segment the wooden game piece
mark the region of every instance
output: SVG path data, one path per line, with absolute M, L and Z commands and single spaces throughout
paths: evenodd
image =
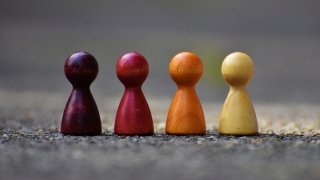
M 135 52 L 131 52 L 124 55 L 117 61 L 116 68 L 116 72 L 119 79 L 125 87 L 125 91 L 118 108 L 115 121 L 114 129 L 114 133 L 118 135 L 152 135 L 154 131 L 153 124 L 152 116 L 147 102 L 142 91 L 141 87 L 143 83 L 146 79 L 148 75 L 149 71 L 148 64 L 145 58 L 140 54 Z
M 90 90 L 90 86 L 96 77 L 98 73 L 98 64 L 94 57 L 90 54 L 86 52 L 77 52 L 68 57 L 65 63 L 64 68 L 65 74 L 70 83 L 74 86 L 70 96 L 65 108 L 61 124 L 61 133 L 71 135 L 96 135 L 101 134 L 102 129 L 101 126 L 101 122 L 99 112 L 93 97 Z
M 177 85 L 178 88 L 172 102 L 167 116 L 166 127 L 166 133 L 174 135 L 196 135 L 205 134 L 206 130 L 206 127 L 204 115 L 201 104 L 198 97 L 196 93 L 195 86 L 199 80 L 203 72 L 203 65 L 200 59 L 197 55 L 190 52 L 181 52 L 172 58 L 169 67 L 169 71 L 172 78 Z
M 229 135 L 254 135 L 258 133 L 258 125 L 254 108 L 250 98 L 246 90 L 246 85 L 251 79 L 254 73 L 254 64 L 249 56 L 241 52 L 236 52 L 227 56 L 223 61 L 221 70 L 224 80 L 230 85 L 230 89 L 227 97 L 222 109 L 220 116 L 219 129 L 219 133 Z

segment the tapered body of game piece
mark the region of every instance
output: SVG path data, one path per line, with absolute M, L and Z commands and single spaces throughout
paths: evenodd
M 61 133 L 65 134 L 74 135 L 96 135 L 101 134 L 102 129 L 101 126 L 101 122 L 99 112 L 93 97 L 90 90 L 90 86 L 96 77 L 98 73 L 98 64 L 94 57 L 88 53 L 84 52 L 78 52 L 71 55 L 66 61 L 64 66 L 64 70 L 67 78 L 73 86 L 73 89 L 65 108 L 61 124 Z
M 203 64 L 198 56 L 190 52 L 182 52 L 173 57 L 170 63 L 169 67 L 170 75 L 177 85 L 178 88 L 172 102 L 167 116 L 166 127 L 166 133 L 174 135 L 196 135 L 205 134 L 206 130 L 206 127 L 204 115 L 201 104 L 198 97 L 196 93 L 195 86 L 198 81 L 202 75 L 203 71 Z
M 254 73 L 254 64 L 250 57 L 242 52 L 236 52 L 229 55 L 225 58 L 223 62 L 221 71 L 224 79 L 230 85 L 230 89 L 227 97 L 223 106 L 220 116 L 219 129 L 219 133 L 229 135 L 254 135 L 258 133 L 258 125 L 256 116 L 254 108 L 250 98 L 246 90 L 246 85 L 251 79 Z
M 148 64 L 145 58 L 140 54 L 135 52 L 131 52 L 124 55 L 117 61 L 116 68 L 116 72 L 119 79 L 125 87 L 125 91 L 118 108 L 115 121 L 114 129 L 114 133 L 118 135 L 152 135 L 154 131 L 152 116 L 147 102 L 142 91 L 141 87 L 143 83 L 146 79 L 148 75 L 149 71 Z

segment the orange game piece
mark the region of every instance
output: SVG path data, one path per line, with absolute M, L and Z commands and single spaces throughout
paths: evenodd
M 189 52 L 182 52 L 173 57 L 170 63 L 169 68 L 170 74 L 172 78 L 175 82 L 177 84 L 178 88 L 172 102 L 167 116 L 166 127 L 166 133 L 176 135 L 192 135 L 205 134 L 206 130 L 205 120 L 203 111 L 198 97 L 196 93 L 195 86 L 199 80 L 203 72 L 203 65 L 200 59 L 196 54 Z

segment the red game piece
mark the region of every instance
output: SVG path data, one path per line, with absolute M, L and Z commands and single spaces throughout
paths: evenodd
M 70 83 L 74 86 L 70 96 L 65 108 L 61 124 L 61 133 L 65 134 L 74 135 L 96 135 L 101 134 L 102 129 L 101 126 L 101 122 L 99 112 L 93 97 L 90 90 L 90 86 L 96 77 L 98 73 L 98 64 L 94 57 L 90 54 L 86 52 L 77 52 L 68 57 L 65 63 L 64 68 L 65 74 Z
M 135 52 L 131 52 L 124 55 L 117 61 L 116 70 L 117 75 L 119 79 L 125 87 L 125 91 L 118 108 L 116 116 L 114 129 L 114 133 L 118 135 L 152 135 L 154 131 L 153 128 L 153 122 L 151 113 L 147 102 L 141 89 L 142 84 L 146 79 L 149 72 L 148 64 L 145 58 L 140 54 Z

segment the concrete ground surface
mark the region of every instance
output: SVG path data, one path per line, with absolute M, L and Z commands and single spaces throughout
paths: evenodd
M 120 97 L 98 100 L 105 103 L 98 103 L 103 125 L 103 135 L 90 137 L 84 136 L 62 136 L 58 130 L 65 100 L 62 96 L 37 93 L 37 99 L 33 93 L 9 93 L 1 92 L 1 98 L 5 102 L 0 110 L 1 115 L 0 128 L 0 179 L 4 180 L 19 179 L 31 180 L 44 179 L 75 179 L 79 180 L 88 179 L 212 179 L 320 179 L 320 109 L 318 104 L 270 104 L 256 103 L 255 107 L 260 127 L 259 126 L 260 135 L 248 137 L 220 136 L 217 132 L 218 116 L 221 107 L 221 103 L 203 103 L 207 124 L 208 133 L 203 136 L 170 136 L 164 134 L 165 119 L 170 99 L 162 98 L 154 98 L 149 102 L 153 115 L 156 135 L 143 137 L 125 137 L 117 136 L 112 134 L 114 115 Z

